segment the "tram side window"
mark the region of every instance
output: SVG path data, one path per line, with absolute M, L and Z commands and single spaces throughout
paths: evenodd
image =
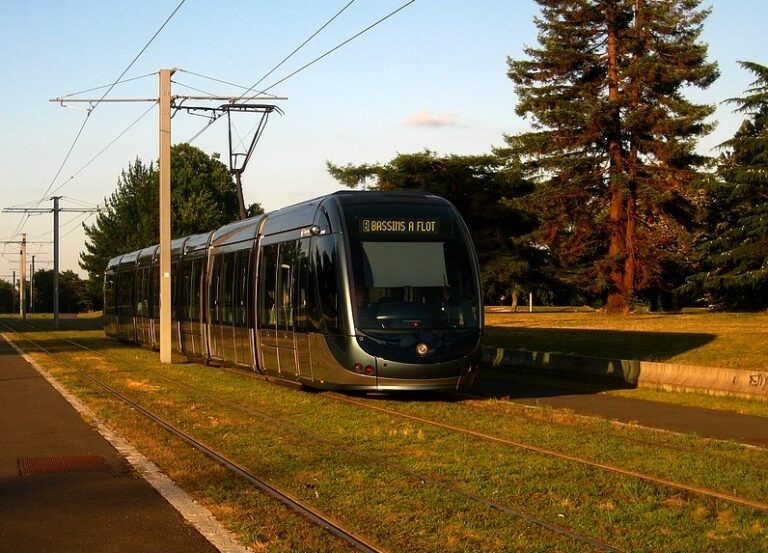
M 320 324 L 321 331 L 330 332 L 339 332 L 339 300 L 336 263 L 336 248 L 334 236 L 323 236 L 316 239 L 313 253 L 313 257 L 321 319 Z
M 178 315 L 177 311 L 178 297 L 177 289 L 179 278 L 179 274 L 178 274 L 180 263 L 177 261 L 173 261 L 171 267 L 171 320 L 177 320 Z M 153 285 L 156 290 L 153 296 L 156 300 L 153 307 L 154 317 L 159 319 L 159 273 L 158 275 L 159 266 L 153 268 Z
M 131 304 L 132 300 L 133 274 L 130 270 L 124 270 L 119 273 L 118 278 L 117 307 L 117 315 L 125 317 L 130 317 L 132 314 L 132 308 Z
M 215 308 L 212 322 L 220 324 L 232 324 L 233 302 L 234 253 L 226 254 L 217 255 L 214 261 L 213 276 Z
M 221 278 L 221 258 L 218 256 L 214 258 L 209 285 L 209 323 L 218 323 L 219 321 L 220 290 L 221 286 L 220 282 Z
M 247 314 L 250 267 L 250 257 L 251 249 L 239 251 L 235 255 L 235 269 L 234 273 L 235 277 L 233 288 L 234 294 L 234 325 L 240 327 L 247 327 Z
M 155 264 L 152 267 L 148 274 L 149 274 L 148 286 L 149 292 L 148 296 L 150 299 L 150 316 L 155 319 L 158 319 L 160 315 L 160 293 L 159 270 L 159 265 Z
M 201 272 L 203 264 L 203 258 L 198 258 L 184 264 L 183 290 L 184 313 L 186 321 L 199 322 L 200 320 L 201 282 Z
M 312 288 L 310 285 L 309 269 L 310 239 L 303 239 L 299 243 L 296 260 L 296 287 L 295 304 L 296 308 L 295 323 L 295 330 L 298 332 L 304 332 L 308 331 L 308 326 L 309 306 L 312 305 L 312 298 L 310 298 L 310 292 Z
M 136 280 L 136 287 L 135 302 L 136 300 L 135 312 L 136 316 L 145 317 L 149 315 L 148 305 L 149 301 L 148 286 L 148 269 L 144 268 L 137 271 Z
M 108 314 L 116 314 L 116 300 L 115 293 L 116 275 L 113 273 L 108 273 L 105 275 L 104 288 L 104 312 Z
M 293 330 L 294 306 L 294 293 L 293 286 L 296 263 L 297 251 L 297 242 L 288 242 L 280 244 L 279 252 L 279 262 L 277 274 L 277 289 L 276 293 L 277 313 L 277 328 L 281 330 Z
M 220 297 L 221 301 L 220 322 L 226 324 L 232 324 L 233 320 L 233 316 L 234 296 L 233 291 L 234 269 L 234 253 L 222 255 L 222 264 L 221 275 L 222 293 Z
M 262 247 L 260 258 L 258 322 L 260 327 L 275 327 L 277 320 L 275 294 L 277 276 L 278 244 Z

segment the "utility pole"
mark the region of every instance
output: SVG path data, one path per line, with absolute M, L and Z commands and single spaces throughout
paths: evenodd
M 35 266 L 35 255 L 32 255 L 31 258 L 30 272 L 29 289 L 29 313 L 34 313 L 35 311 L 34 307 L 35 303 L 34 298 L 34 288 Z
M 160 190 L 159 194 L 160 202 L 159 206 L 160 232 L 159 252 L 160 258 L 160 361 L 164 364 L 172 363 L 171 342 L 171 265 L 170 261 L 171 237 L 170 204 L 171 179 L 170 168 L 171 144 L 171 77 L 173 70 L 165 69 L 160 71 L 159 96 L 159 169 Z
M 54 249 L 53 290 L 54 325 L 57 330 L 59 327 L 59 254 L 60 249 L 59 226 L 59 212 L 91 213 L 100 211 L 100 208 L 61 208 L 59 202 L 62 196 L 52 196 L 53 208 L 5 208 L 2 212 L 9 213 L 23 213 L 30 214 L 53 213 L 53 233 L 54 237 L 53 244 Z
M 240 105 L 239 102 L 257 99 L 262 100 L 283 100 L 287 98 L 272 96 L 235 97 L 217 96 L 171 96 L 171 77 L 176 69 L 161 69 L 159 73 L 159 96 L 154 98 L 118 99 L 56 98 L 49 100 L 61 104 L 78 102 L 90 104 L 116 102 L 156 102 L 159 106 L 159 173 L 160 223 L 159 227 L 160 285 L 160 361 L 164 364 L 172 363 L 171 343 L 172 339 L 171 316 L 171 241 L 170 208 L 171 174 L 170 163 L 171 141 L 171 116 L 174 109 L 190 109 L 180 105 L 187 100 L 226 101 L 231 105 Z M 277 108 L 273 106 L 267 108 L 261 106 L 255 111 L 270 112 Z M 241 217 L 244 214 L 244 203 L 240 194 Z
M 23 233 L 22 236 L 20 252 L 20 283 L 19 287 L 20 299 L 20 315 L 22 319 L 26 320 L 25 297 L 25 281 L 26 259 L 26 233 Z
M 59 204 L 60 196 L 53 196 L 53 222 L 54 244 L 54 250 L 53 255 L 54 259 L 53 282 L 53 300 L 54 322 L 54 328 L 59 329 L 59 211 L 60 209 Z
M 26 246 L 32 244 L 48 244 L 51 242 L 27 241 L 26 238 L 26 233 L 22 233 L 22 240 L 0 241 L 0 244 L 16 244 L 20 246 L 19 290 L 20 306 L 19 306 L 21 318 L 26 318 L 25 293 L 25 289 L 26 274 L 25 270 L 26 264 Z M 16 287 L 16 272 L 14 269 L 13 274 L 13 286 Z

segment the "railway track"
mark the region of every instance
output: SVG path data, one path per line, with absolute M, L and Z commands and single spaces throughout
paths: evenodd
M 768 504 L 758 501 L 701 487 L 692 486 L 626 469 L 503 438 L 446 423 L 442 421 L 401 412 L 384 406 L 377 400 L 362 400 L 332 392 L 322 392 L 317 395 L 324 398 L 353 405 L 358 409 L 372 410 L 389 416 L 467 436 L 474 440 L 488 442 L 545 456 L 642 481 L 655 486 L 672 489 L 685 494 L 727 503 L 763 512 L 768 511 Z M 501 502 L 492 500 L 424 473 L 414 471 L 391 461 L 366 454 L 295 425 L 247 406 L 218 398 L 204 390 L 159 374 L 155 376 L 175 386 L 185 388 L 191 393 L 222 406 L 238 411 L 251 417 L 257 417 L 294 434 L 301 434 L 313 443 L 322 443 L 332 449 L 343 450 L 368 462 L 387 466 L 416 481 L 438 487 L 449 493 L 456 494 L 480 503 L 492 510 L 506 513 L 522 519 L 529 523 L 553 532 L 579 543 L 603 551 L 620 551 L 615 548 L 561 526 L 510 507 Z M 74 340 L 64 340 L 70 344 L 89 352 L 106 355 Z M 224 369 L 247 378 L 262 378 L 245 371 Z
M 154 375 L 159 379 L 186 390 L 213 403 L 277 425 L 292 433 L 300 434 L 310 439 L 312 443 L 323 443 L 334 449 L 341 449 L 367 462 L 385 466 L 411 478 L 416 483 L 433 485 L 453 494 L 459 495 L 485 506 L 490 510 L 508 514 L 572 541 L 592 547 L 596 550 L 611 553 L 621 553 L 622 550 L 601 542 L 591 537 L 577 533 L 561 525 L 556 524 L 501 503 L 460 488 L 430 475 L 416 472 L 396 463 L 364 453 L 275 417 L 243 405 L 223 400 L 204 390 L 164 375 Z M 167 422 L 100 380 L 68 362 L 29 338 L 23 338 L 46 354 L 52 356 L 88 380 L 94 383 L 164 429 L 250 483 L 271 497 L 280 501 L 310 520 L 322 526 L 360 551 L 381 551 L 362 538 L 350 533 L 309 506 L 271 484 L 257 477 L 236 462 L 215 451 L 190 435 Z M 64 342 L 88 352 L 103 355 L 96 350 L 73 340 L 59 339 Z M 263 379 L 263 377 L 235 369 L 224 369 L 239 375 Z
M 322 392 L 321 395 L 366 409 L 375 410 L 393 416 L 467 435 L 480 440 L 504 445 L 586 466 L 604 471 L 610 472 L 644 481 L 654 485 L 671 488 L 686 493 L 723 501 L 761 511 L 768 512 L 768 503 L 748 499 L 701 487 L 687 485 L 635 471 L 629 470 L 552 450 L 471 430 L 435 420 L 406 413 L 354 399 L 335 392 Z
M 244 480 L 268 496 L 284 505 L 301 516 L 324 529 L 358 551 L 366 553 L 384 553 L 385 550 L 378 547 L 364 538 L 345 528 L 339 523 L 297 498 L 268 481 L 254 474 L 236 461 L 220 453 L 131 399 L 110 385 L 81 368 L 67 361 L 36 341 L 24 336 L 24 340 L 77 373 L 83 378 L 100 388 L 133 410 L 162 428 L 170 434 L 181 440 L 213 461 Z M 0 322 L 0 326 L 13 333 L 20 334 L 17 330 Z M 77 346 L 86 349 L 83 345 L 77 344 Z

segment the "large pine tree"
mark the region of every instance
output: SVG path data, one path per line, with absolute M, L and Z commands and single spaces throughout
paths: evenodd
M 719 160 L 718 172 L 708 185 L 706 227 L 707 233 L 701 247 L 703 258 L 703 271 L 690 279 L 687 289 L 707 296 L 713 302 L 729 308 L 756 310 L 768 308 L 768 67 L 753 62 L 741 62 L 742 66 L 757 76 L 744 97 L 729 100 L 746 118 L 734 137 L 721 145 L 724 151 Z
M 693 104 L 681 94 L 687 86 L 706 88 L 718 77 L 717 64 L 706 62 L 707 46 L 699 41 L 700 28 L 709 11 L 698 9 L 700 0 L 536 0 L 542 10 L 537 20 L 539 46 L 524 49 L 529 59 L 509 61 L 509 73 L 519 97 L 517 113 L 531 119 L 534 131 L 506 137 L 512 153 L 523 159 L 528 175 L 539 180 L 534 198 L 542 224 L 537 237 L 571 270 L 577 280 L 605 299 L 608 312 L 625 312 L 636 295 L 662 287 L 667 268 L 673 265 L 686 244 L 684 224 L 691 218 L 686 189 L 702 159 L 693 152 L 698 138 L 712 129 L 705 121 L 715 107 Z

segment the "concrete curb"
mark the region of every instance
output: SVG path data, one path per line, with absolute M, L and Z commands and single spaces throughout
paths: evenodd
M 542 352 L 485 347 L 483 351 L 483 363 L 494 367 L 515 368 L 543 373 L 576 375 L 631 386 L 707 393 L 713 395 L 737 396 L 768 401 L 768 371 L 744 370 L 642 361 L 579 356 L 552 352 Z

